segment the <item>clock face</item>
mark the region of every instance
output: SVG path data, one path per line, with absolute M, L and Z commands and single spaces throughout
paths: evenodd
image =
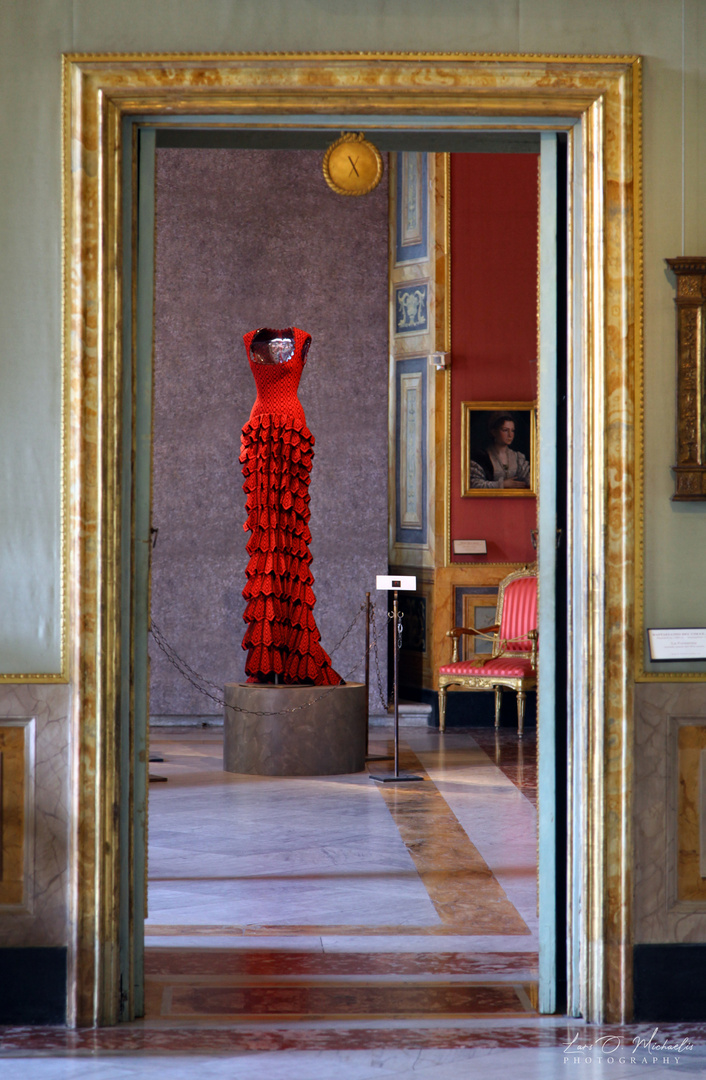
M 373 190 L 379 183 L 383 173 L 382 157 L 376 147 L 361 134 L 344 134 L 341 138 L 331 145 L 325 155 L 323 165 L 324 177 L 331 188 L 340 195 L 363 195 Z

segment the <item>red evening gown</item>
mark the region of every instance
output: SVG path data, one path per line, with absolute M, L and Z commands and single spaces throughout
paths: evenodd
M 247 519 L 244 529 L 252 532 L 246 547 L 250 558 L 246 569 L 247 583 L 243 593 L 246 602 L 244 617 L 247 626 L 242 645 L 248 652 L 245 668 L 249 682 L 273 682 L 276 674 L 287 684 L 339 685 L 343 680 L 332 667 L 330 658 L 323 649 L 313 613 L 315 598 L 312 588 L 309 518 L 309 486 L 314 444 L 297 391 L 312 336 L 294 327 L 279 331 L 255 330 L 243 336 L 258 395 L 242 432 L 240 459 L 245 480 Z M 287 340 L 288 360 L 266 364 L 253 359 L 253 339 L 259 335 L 256 347 L 269 336 Z

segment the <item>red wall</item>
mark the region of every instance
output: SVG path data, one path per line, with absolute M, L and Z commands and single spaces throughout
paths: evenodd
M 487 539 L 488 556 L 451 556 L 457 562 L 531 561 L 534 557 L 530 534 L 536 523 L 536 499 L 526 497 L 461 497 L 460 453 L 462 401 L 533 401 L 537 395 L 538 155 L 531 154 L 451 154 L 451 425 L 452 451 L 451 484 L 451 535 L 452 539 Z

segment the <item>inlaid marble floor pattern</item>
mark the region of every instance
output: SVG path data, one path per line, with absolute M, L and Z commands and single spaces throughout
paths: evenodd
M 570 1051 L 573 1040 L 598 1042 L 601 1032 L 565 1018 L 537 1015 L 536 820 L 535 742 L 531 729 L 520 749 L 513 731 L 451 731 L 443 735 L 422 728 L 404 730 L 401 767 L 422 774 L 422 783 L 379 786 L 366 775 L 304 778 L 243 777 L 222 772 L 222 734 L 211 729 L 160 733 L 151 746 L 165 761 L 154 767 L 168 782 L 151 786 L 149 829 L 149 915 L 146 925 L 146 1017 L 141 1021 L 96 1031 L 8 1029 L 0 1033 L 0 1054 L 22 1061 L 22 1074 L 37 1078 L 194 1076 L 300 1080 L 409 1076 L 459 1080 L 481 1072 L 494 1078 L 571 1076 L 635 1076 L 630 1047 L 640 1028 L 610 1029 L 629 1061 Z M 706 1064 L 703 1049 L 693 1045 L 679 1060 L 678 1075 L 697 1075 Z M 370 751 L 389 750 L 389 732 L 377 730 Z M 645 1060 L 640 1064 L 654 1075 L 674 1065 Z M 375 762 L 370 771 L 386 771 L 392 762 Z M 696 1035 L 673 1026 L 672 1038 Z
M 471 1019 L 482 1016 L 524 1017 L 536 1011 L 535 810 L 517 788 L 467 737 L 446 736 L 442 761 L 437 736 L 422 730 L 405 736 L 400 767 L 424 776 L 422 783 L 379 786 L 366 775 L 319 778 L 243 777 L 222 773 L 220 737 L 214 731 L 175 737 L 152 745 L 166 761 L 158 768 L 169 780 L 151 796 L 149 918 L 147 922 L 147 1017 L 165 1027 L 197 1020 L 216 1024 L 284 1022 L 350 1024 Z M 514 849 L 497 876 L 482 853 L 503 842 L 503 819 L 506 832 L 515 834 Z M 497 789 L 499 800 L 492 829 L 476 804 Z M 372 752 L 390 750 L 388 738 L 371 745 Z M 474 819 L 474 841 L 462 821 Z M 370 768 L 385 772 L 392 763 L 377 763 Z M 518 825 L 525 842 L 517 845 Z

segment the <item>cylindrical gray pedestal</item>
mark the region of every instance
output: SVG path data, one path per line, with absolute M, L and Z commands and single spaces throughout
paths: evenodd
M 366 743 L 366 689 L 364 684 L 348 683 L 341 686 L 330 687 L 245 684 L 225 684 L 224 748 L 224 770 L 236 773 L 279 776 L 333 775 L 363 771 L 365 765 Z

